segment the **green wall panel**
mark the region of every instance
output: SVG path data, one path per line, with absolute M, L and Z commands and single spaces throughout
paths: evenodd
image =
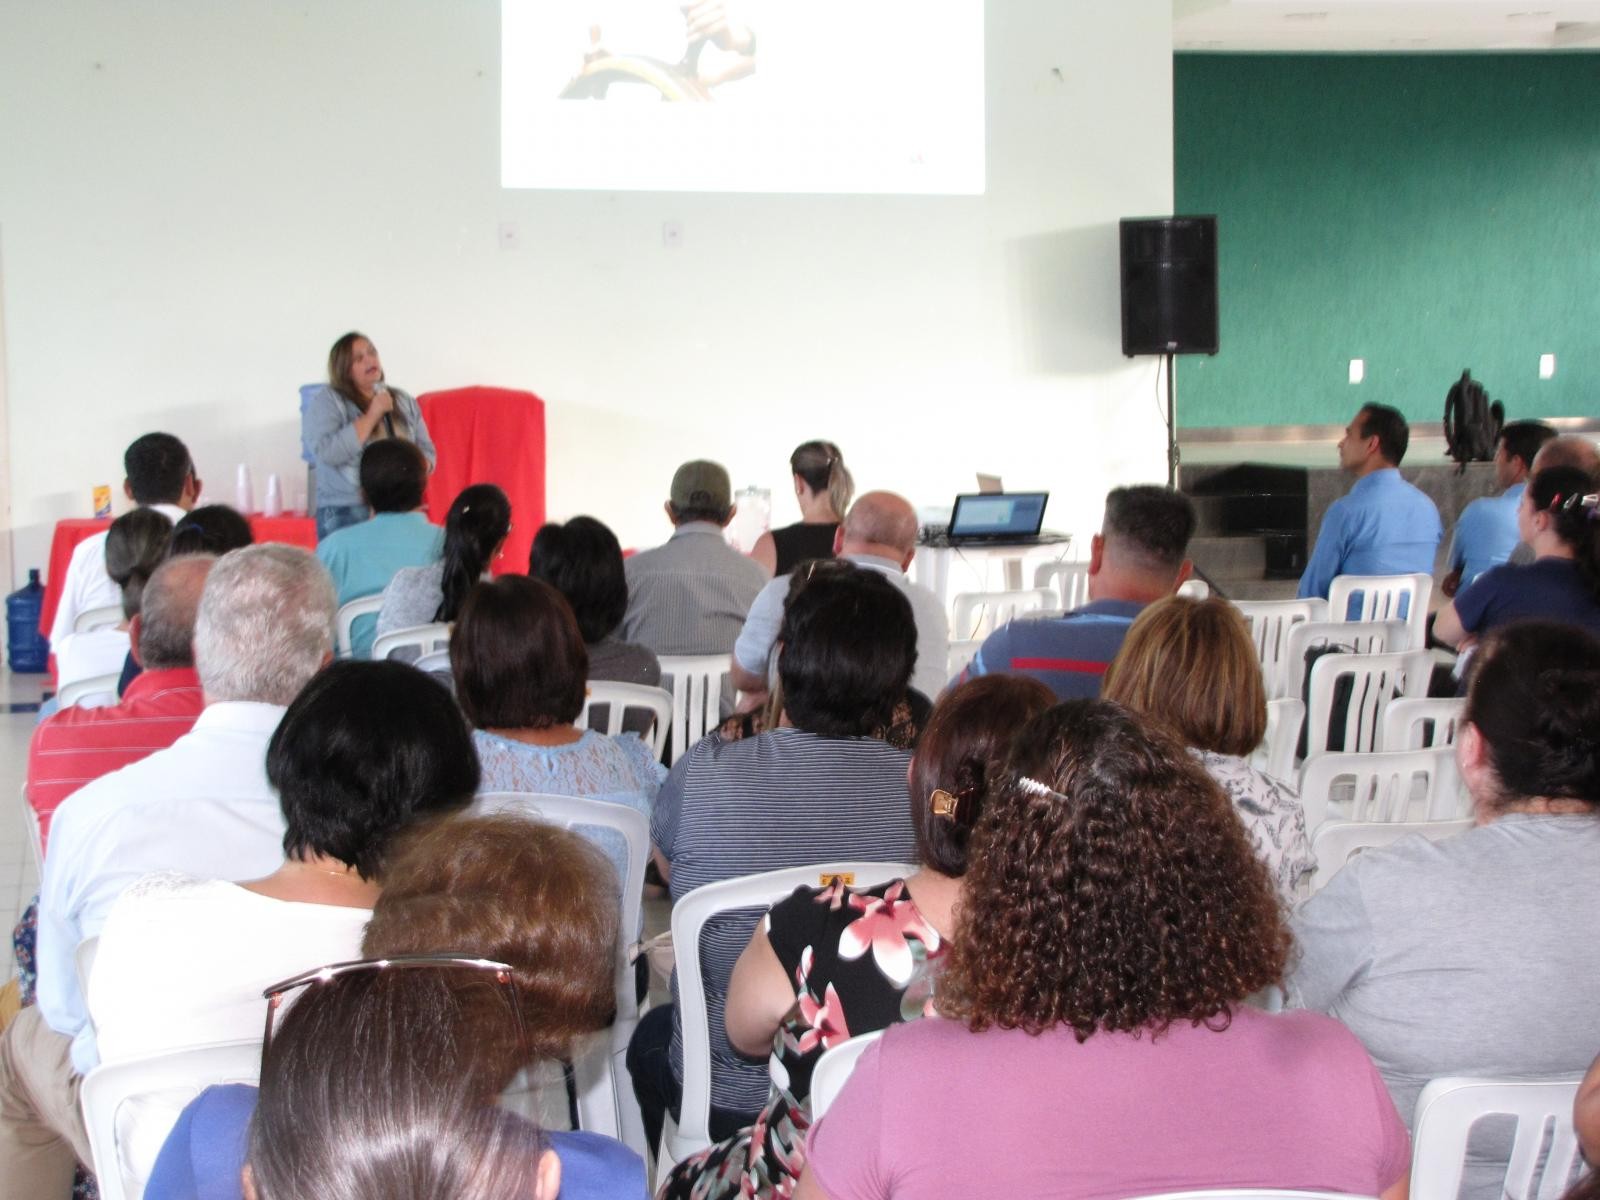
M 1414 421 L 1439 419 L 1448 385 L 1468 366 L 1513 416 L 1600 416 L 1600 53 L 1495 55 L 1177 55 L 1174 67 L 1176 211 L 1218 214 L 1220 353 L 1179 359 L 1179 420 L 1183 427 L 1343 423 L 1362 402 L 1392 403 Z M 1366 359 L 1366 383 L 1347 383 L 1348 359 Z M 1556 378 L 1538 379 L 1538 356 L 1557 354 Z

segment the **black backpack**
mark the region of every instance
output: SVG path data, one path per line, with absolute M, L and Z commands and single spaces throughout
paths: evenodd
M 1448 390 L 1443 420 L 1448 456 L 1464 470 L 1466 462 L 1492 461 L 1504 415 L 1503 405 L 1491 402 L 1482 384 L 1472 379 L 1469 370 L 1464 370 L 1460 379 Z

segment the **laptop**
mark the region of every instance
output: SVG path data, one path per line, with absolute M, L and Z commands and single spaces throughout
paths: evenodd
M 1049 492 L 999 492 L 994 493 L 963 494 L 956 497 L 946 537 L 949 545 L 992 543 L 1016 544 L 1039 541 Z

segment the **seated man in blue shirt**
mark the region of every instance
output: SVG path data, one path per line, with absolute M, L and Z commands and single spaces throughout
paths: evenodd
M 1025 673 L 1040 679 L 1062 699 L 1097 698 L 1103 676 L 1134 619 L 1146 605 L 1174 593 L 1193 571 L 1185 554 L 1197 520 L 1187 496 L 1157 484 L 1115 488 L 1108 494 L 1101 532 L 1092 539 L 1088 578 L 1089 603 L 1060 617 L 1012 621 L 989 636 L 959 679 L 992 673 Z
M 339 606 L 361 597 L 381 593 L 401 568 L 430 565 L 441 556 L 443 531 L 429 523 L 423 505 L 429 467 L 425 456 L 415 443 L 401 439 L 386 438 L 367 445 L 358 464 L 361 494 L 374 513 L 370 519 L 336 530 L 318 543 L 316 555 L 333 577 Z M 378 616 L 374 613 L 358 617 L 351 629 L 352 656 L 359 659 L 370 657 Z
M 1519 421 L 1505 425 L 1498 436 L 1494 464 L 1497 485 L 1503 490 L 1499 496 L 1476 498 L 1464 508 L 1457 522 L 1446 557 L 1450 571 L 1440 583 L 1444 596 L 1451 597 L 1490 567 L 1507 562 L 1519 543 L 1517 512 L 1535 457 L 1545 444 L 1556 437 L 1556 430 L 1541 421 Z
M 1329 505 L 1298 590 L 1298 596 L 1327 598 L 1332 580 L 1340 575 L 1432 574 L 1435 554 L 1443 528 L 1434 502 L 1416 487 L 1402 479 L 1398 470 L 1409 443 L 1409 426 L 1399 411 L 1384 405 L 1366 405 L 1354 416 L 1338 445 L 1340 467 L 1357 478 L 1349 493 Z

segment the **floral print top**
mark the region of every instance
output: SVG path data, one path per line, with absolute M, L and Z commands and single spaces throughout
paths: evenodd
M 808 1107 L 812 1072 L 822 1052 L 854 1036 L 932 1013 L 932 969 L 945 953 L 945 943 L 912 901 L 902 879 L 871 888 L 854 889 L 837 882 L 824 888 L 801 888 L 772 908 L 762 924 L 773 950 L 795 984 L 796 1001 L 775 1035 L 769 1066 L 772 1082 L 768 1101 L 754 1125 L 678 1164 L 660 1190 L 661 1200 L 720 1200 L 725 1197 L 790 1197 L 804 1166 L 804 1144 L 811 1123 Z
M 1196 749 L 1195 754 L 1232 803 L 1259 857 L 1266 863 L 1282 899 L 1291 907 L 1299 901 L 1302 877 L 1308 880 L 1316 865 L 1310 846 L 1303 807 L 1295 788 L 1252 767 L 1245 758 Z

